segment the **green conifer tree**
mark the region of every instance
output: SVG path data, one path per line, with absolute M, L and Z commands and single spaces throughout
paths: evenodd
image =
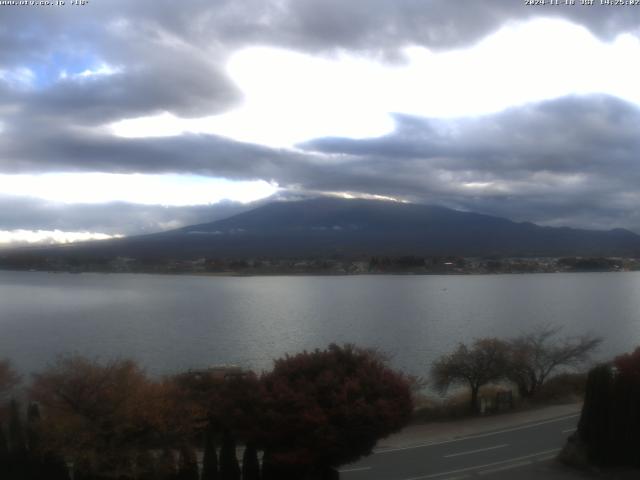
M 215 436 L 211 428 L 205 434 L 205 442 L 203 458 L 203 463 L 202 480 L 218 480 L 219 478 L 217 453 L 216 451 Z
M 27 444 L 29 451 L 33 454 L 39 453 L 41 449 L 40 440 L 40 423 L 41 417 L 39 408 L 37 404 L 33 403 L 29 405 L 27 412 Z
M 241 473 L 236 454 L 236 443 L 234 438 L 230 431 L 226 429 L 223 435 L 220 457 L 220 476 L 221 480 L 240 480 Z
M 178 476 L 179 480 L 199 480 L 197 460 L 196 454 L 192 447 L 185 445 L 179 449 L 179 465 Z
M 246 446 L 243 456 L 242 475 L 242 480 L 260 480 L 260 471 L 259 462 L 257 454 L 257 449 L 253 443 L 249 442 Z
M 158 480 L 177 480 L 177 469 L 175 457 L 174 452 L 170 449 L 164 449 L 161 453 L 158 462 Z
M 148 449 L 144 449 L 136 456 L 136 466 L 137 476 L 138 480 L 156 480 L 157 475 L 157 471 L 156 460 L 155 458 Z
M 0 424 L 0 478 L 7 478 L 9 471 L 9 451 L 7 439 L 4 431 L 4 427 L 1 421 Z
M 10 453 L 14 456 L 24 454 L 26 450 L 26 444 L 23 426 L 20 414 L 20 408 L 18 402 L 13 398 L 10 403 L 9 426 L 9 437 Z

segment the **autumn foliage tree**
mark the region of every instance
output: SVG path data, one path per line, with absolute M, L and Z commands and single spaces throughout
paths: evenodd
M 488 338 L 475 340 L 470 347 L 462 343 L 451 353 L 440 357 L 432 366 L 431 374 L 435 387 L 444 392 L 452 385 L 464 385 L 469 387 L 471 393 L 470 400 L 470 409 L 473 413 L 478 411 L 478 396 L 480 387 L 488 383 L 497 381 L 505 377 L 508 360 L 508 346 L 504 341 L 494 338 Z
M 25 410 L 13 405 L 10 427 L 0 431 L 0 470 L 15 450 L 31 458 L 27 470 L 45 472 L 53 480 L 67 478 L 66 461 L 74 463 L 73 475 L 76 480 L 97 480 L 114 479 L 159 480 L 196 479 L 199 475 L 193 445 L 205 446 L 201 478 L 236 480 L 278 479 L 337 478 L 335 468 L 370 453 L 377 440 L 401 428 L 412 414 L 411 378 L 390 369 L 384 358 L 375 352 L 351 346 L 331 345 L 327 350 L 308 352 L 277 360 L 272 371 L 261 376 L 233 368 L 221 374 L 218 368 L 157 379 L 149 378 L 137 364 L 128 360 L 98 361 L 75 355 L 60 357 L 41 373 L 34 375 L 28 394 L 33 403 Z M 236 455 L 236 444 L 245 446 L 242 470 Z M 7 374 L 4 385 L 15 385 L 17 376 Z M 258 450 L 264 451 L 262 469 L 259 460 Z M 218 459 L 216 443 L 221 446 Z M 21 415 L 29 420 L 22 424 Z
M 261 419 L 261 436 L 259 441 L 265 452 L 264 480 L 270 476 L 279 480 L 290 478 L 300 479 L 316 475 L 320 478 L 329 478 L 333 469 L 370 453 L 378 440 L 403 427 L 409 419 L 412 412 L 412 400 L 409 381 L 405 376 L 392 370 L 381 360 L 367 351 L 351 345 L 341 346 L 333 344 L 325 350 L 306 352 L 276 360 L 273 370 L 262 377 L 264 409 Z
M 77 356 L 60 357 L 45 371 L 35 376 L 30 391 L 31 398 L 42 406 L 43 439 L 47 446 L 74 460 L 79 469 L 91 470 L 77 472 L 80 476 L 95 474 L 96 478 L 126 477 L 130 475 L 140 448 L 147 448 L 156 430 L 153 421 L 156 416 L 154 398 L 155 391 L 145 374 L 133 361 L 123 360 L 102 363 Z
M 3 359 L 0 362 L 0 403 L 4 402 L 11 391 L 19 384 L 21 380 L 21 376 L 14 370 L 9 360 Z

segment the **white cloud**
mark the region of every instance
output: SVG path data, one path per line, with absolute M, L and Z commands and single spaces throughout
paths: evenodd
M 103 240 L 122 237 L 120 235 L 109 235 L 101 233 L 87 232 L 71 232 L 56 230 L 14 230 L 6 231 L 0 230 L 0 245 L 39 244 L 62 244 L 93 240 Z
M 60 80 L 65 80 L 69 79 L 79 81 L 97 77 L 109 76 L 117 74 L 123 72 L 122 68 L 118 67 L 114 67 L 109 65 L 105 63 L 102 63 L 96 67 L 92 69 L 86 69 L 83 71 L 69 74 L 66 70 L 62 70 L 59 75 Z
M 331 196 L 346 199 L 358 199 L 371 200 L 388 201 L 402 203 L 409 203 L 408 201 L 400 198 L 390 196 L 371 194 L 360 192 L 345 192 L 325 191 L 317 192 L 325 196 Z
M 21 67 L 11 70 L 6 70 L 0 69 L 0 80 L 3 81 L 13 88 L 26 89 L 32 88 L 36 80 L 36 75 L 32 70 L 26 67 Z
M 57 173 L 40 175 L 26 174 L 10 175 L 0 173 L 0 194 L 38 198 L 54 202 L 69 203 L 88 203 L 125 202 L 137 204 L 176 206 L 203 205 L 216 203 L 222 200 L 229 200 L 247 203 L 270 196 L 278 190 L 277 185 L 263 181 L 235 181 L 191 175 L 110 174 L 102 173 Z
M 375 137 L 391 132 L 395 126 L 389 114 L 400 113 L 429 117 L 449 118 L 489 114 L 517 105 L 574 94 L 601 93 L 609 94 L 640 105 L 640 71 L 630 59 L 640 58 L 640 39 L 631 35 L 620 35 L 611 43 L 602 42 L 586 29 L 563 20 L 542 18 L 525 23 L 512 23 L 469 48 L 452 51 L 434 52 L 422 47 L 409 46 L 405 49 L 406 63 L 398 66 L 383 65 L 372 60 L 345 54 L 329 59 L 267 47 L 254 47 L 235 52 L 228 64 L 228 74 L 244 94 L 244 103 L 238 109 L 219 115 L 186 120 L 167 112 L 156 116 L 128 119 L 108 125 L 115 135 L 126 137 L 167 136 L 189 133 L 207 133 L 223 135 L 237 140 L 279 147 L 287 147 L 310 139 L 331 136 L 358 138 Z

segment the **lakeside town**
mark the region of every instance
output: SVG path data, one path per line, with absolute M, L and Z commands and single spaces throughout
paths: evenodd
M 301 274 L 324 275 L 399 274 L 425 275 L 430 274 L 502 274 L 527 273 L 606 272 L 640 271 L 640 259 L 623 257 L 474 257 L 440 256 L 425 257 L 413 256 L 387 256 L 364 258 L 241 258 L 204 258 L 192 259 L 109 257 L 70 257 L 33 255 L 26 253 L 0 255 L 0 269 L 24 271 L 120 273 L 194 274 L 217 275 L 290 275 Z

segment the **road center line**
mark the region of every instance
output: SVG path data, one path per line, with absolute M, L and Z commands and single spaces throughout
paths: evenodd
M 452 454 L 446 455 L 444 455 L 444 458 L 450 458 L 455 457 L 472 454 L 486 451 L 503 448 L 508 446 L 508 444 L 503 444 L 501 445 L 493 446 L 484 448 L 467 451 Z
M 486 437 L 525 429 L 547 424 L 563 421 L 572 418 L 579 417 L 581 413 L 579 413 L 569 415 L 548 420 L 530 424 L 528 424 L 496 431 L 456 438 L 438 442 L 431 442 L 418 444 L 405 447 L 392 448 L 381 450 L 374 450 L 375 455 L 381 454 L 427 447 L 431 446 L 447 444 L 462 441 Z
M 478 465 L 455 470 L 443 472 L 417 477 L 412 477 L 403 480 L 425 480 L 450 475 L 477 470 L 480 470 L 495 466 L 519 462 L 523 460 L 559 452 L 562 449 L 552 449 L 514 458 L 490 463 L 482 465 Z

